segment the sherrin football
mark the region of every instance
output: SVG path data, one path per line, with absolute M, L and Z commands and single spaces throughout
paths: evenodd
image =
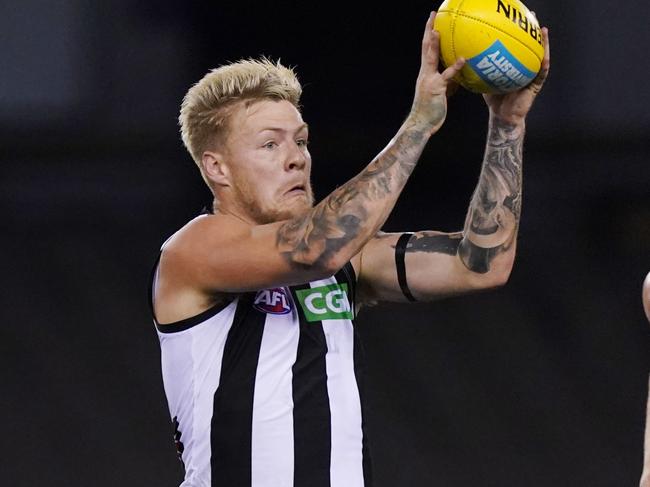
M 528 85 L 539 72 L 544 55 L 544 49 L 541 29 L 536 18 L 520 0 L 445 0 L 440 6 L 436 15 L 433 28 L 440 32 L 440 46 L 442 62 L 445 66 L 451 66 L 460 56 L 466 59 L 465 65 L 455 79 L 468 90 L 478 93 L 505 93 L 518 90 Z

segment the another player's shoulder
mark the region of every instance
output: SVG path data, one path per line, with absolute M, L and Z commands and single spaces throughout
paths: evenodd
M 645 310 L 645 314 L 648 318 L 648 321 L 650 321 L 650 271 L 643 282 L 643 290 L 642 294 L 643 304 L 643 309 Z

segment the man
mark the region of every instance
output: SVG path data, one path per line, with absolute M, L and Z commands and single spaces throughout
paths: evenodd
M 644 462 L 642 475 L 640 483 L 640 487 L 650 487 L 650 392 L 648 398 L 648 402 L 646 414 L 646 425 L 644 451 Z M 648 320 L 650 323 L 650 272 L 644 282 L 642 290 L 642 302 L 645 313 Z
M 421 62 L 412 109 L 394 138 L 366 168 L 313 207 L 310 183 L 311 158 L 307 147 L 308 129 L 298 109 L 301 87 L 291 70 L 263 59 L 236 62 L 210 72 L 186 93 L 180 117 L 183 140 L 215 197 L 213 214 L 196 217 L 165 242 L 152 284 L 153 309 L 161 345 L 163 378 L 179 451 L 186 473 L 182 486 L 355 487 L 372 485 L 362 404 L 362 353 L 351 321 L 362 304 L 381 300 L 398 302 L 421 301 L 503 285 L 508 278 L 514 258 L 521 203 L 522 149 L 526 116 L 547 75 L 550 62 L 547 54 L 540 74 L 530 87 L 509 95 L 485 97 L 491 115 L 484 165 L 462 233 L 419 232 L 412 235 L 379 233 L 431 135 L 437 132 L 446 117 L 448 88 L 465 61 L 461 59 L 440 73 L 438 69 L 439 34 L 432 29 L 434 13 L 430 14 L 423 37 Z

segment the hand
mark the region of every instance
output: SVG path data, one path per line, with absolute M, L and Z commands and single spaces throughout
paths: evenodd
M 523 123 L 527 114 L 531 108 L 537 95 L 541 90 L 547 78 L 550 67 L 550 49 L 548 29 L 545 26 L 542 30 L 542 34 L 544 45 L 544 57 L 542 61 L 540 71 L 534 80 L 526 87 L 522 89 L 511 93 L 503 94 L 487 94 L 483 95 L 487 105 L 489 106 L 491 116 L 495 116 L 508 123 L 515 125 Z
M 439 60 L 440 34 L 433 29 L 433 23 L 437 12 L 432 12 L 427 21 L 422 43 L 421 65 L 417 80 L 414 100 L 410 116 L 417 123 L 423 123 L 430 129 L 430 133 L 436 132 L 442 125 L 445 119 L 447 111 L 447 89 L 453 89 L 454 85 L 453 78 L 461 69 L 465 62 L 463 58 L 458 59 L 454 64 L 446 69 L 441 74 L 438 70 Z

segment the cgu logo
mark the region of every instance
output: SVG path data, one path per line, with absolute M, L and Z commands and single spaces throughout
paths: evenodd
M 291 302 L 284 288 L 274 288 L 272 289 L 262 290 L 258 292 L 255 298 L 253 306 L 258 310 L 270 314 L 288 314 L 291 310 Z
M 347 293 L 347 284 L 336 284 L 295 291 L 306 318 L 308 322 L 313 322 L 331 319 L 352 319 L 353 315 Z

